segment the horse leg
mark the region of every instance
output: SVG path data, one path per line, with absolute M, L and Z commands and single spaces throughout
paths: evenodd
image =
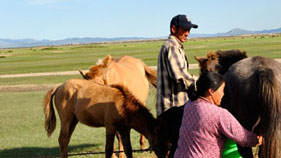
M 174 142 L 174 144 L 173 142 L 170 150 L 168 154 L 168 156 L 169 158 L 173 158 L 177 147 L 177 142 Z
M 61 128 L 59 137 L 58 141 L 59 141 L 61 156 L 63 158 L 67 158 L 68 149 L 68 145 L 70 140 L 70 138 L 78 122 L 78 121 L 74 116 L 73 119 L 70 121 L 61 121 Z
M 106 147 L 105 145 L 106 158 L 111 158 L 113 154 L 114 142 L 114 138 L 116 133 L 116 129 L 115 128 L 111 128 L 107 127 L 106 130 Z
M 140 138 L 139 142 L 142 150 L 146 149 L 145 148 L 145 137 L 141 134 L 140 133 Z
M 132 158 L 132 149 L 130 137 L 130 129 L 128 128 L 123 128 L 118 130 L 121 136 L 121 139 L 124 146 L 126 156 L 128 157 L 126 158 Z
M 117 130 L 116 134 L 118 141 L 118 143 L 119 151 L 123 151 L 121 152 L 119 152 L 119 158 L 124 158 L 125 156 L 124 152 L 124 148 L 121 137 L 119 132 Z

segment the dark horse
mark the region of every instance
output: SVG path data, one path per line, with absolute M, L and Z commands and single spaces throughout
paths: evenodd
M 231 50 L 227 51 L 223 51 L 209 52 L 206 58 L 195 58 L 199 61 L 201 72 L 208 71 L 215 71 L 223 74 L 226 81 L 225 94 L 222 100 L 222 107 L 227 108 L 238 120 L 246 129 L 251 130 L 260 135 L 264 135 L 264 142 L 259 153 L 260 157 L 271 158 L 281 158 L 281 64 L 273 59 L 259 56 L 251 57 L 248 58 L 245 52 L 238 50 Z M 251 158 L 253 156 L 251 148 L 243 148 L 238 145 L 238 150 L 243 157 Z
M 281 81 L 281 64 L 272 59 L 257 56 L 248 58 L 246 52 L 238 50 L 230 50 L 226 51 L 208 52 L 207 57 L 199 58 L 195 57 L 199 62 L 201 73 L 205 71 L 215 71 L 224 75 L 226 83 L 225 94 L 222 100 L 222 106 L 230 111 L 246 129 L 252 130 L 256 133 L 264 136 L 264 143 L 259 157 L 272 158 L 277 158 L 281 157 L 281 93 L 281 89 L 280 85 Z M 167 139 L 171 145 L 169 157 L 173 157 L 176 148 L 184 106 L 179 107 L 174 107 L 164 112 L 157 118 L 161 123 L 161 132 L 161 137 Z M 253 157 L 252 150 L 251 148 L 243 148 L 238 146 L 239 151 L 242 156 L 246 158 L 250 158 Z
M 181 124 L 183 114 L 184 110 L 184 106 L 175 106 L 162 113 L 162 114 L 158 116 L 157 121 L 158 121 L 160 125 L 160 129 L 158 133 L 160 136 L 158 137 L 165 139 L 165 142 L 163 139 L 162 141 L 167 143 L 168 142 L 168 148 L 166 148 L 167 150 L 162 152 L 165 153 L 168 153 L 168 155 L 169 158 L 173 158 L 175 151 L 177 147 L 177 143 L 179 136 L 179 132 Z M 168 149 L 169 147 L 169 154 L 168 151 Z

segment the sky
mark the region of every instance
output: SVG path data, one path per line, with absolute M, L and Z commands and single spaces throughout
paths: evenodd
M 268 29 L 275 29 L 281 27 L 281 0 L 186 0 L 114 0 L 0 0 L 0 38 L 17 39 L 35 39 L 40 40 L 45 39 L 52 40 L 56 40 L 75 37 L 104 37 L 108 38 L 119 37 L 161 37 L 169 35 L 169 26 L 171 18 L 178 14 L 186 14 L 192 22 L 199 25 L 199 29 L 193 29 L 190 33 L 199 33 L 206 34 L 226 32 L 234 28 L 239 28 L 254 31 Z

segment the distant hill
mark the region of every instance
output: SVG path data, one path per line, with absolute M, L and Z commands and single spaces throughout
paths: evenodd
M 146 37 L 128 37 L 108 38 L 98 38 L 86 37 L 84 38 L 70 38 L 59 40 L 44 40 L 24 39 L 0 39 L 0 48 L 9 48 L 26 47 L 43 46 L 60 45 L 81 44 L 93 43 L 108 42 L 128 41 L 143 40 L 149 40 L 162 39 L 167 37 L 144 38 Z M 269 30 L 255 31 L 244 30 L 242 29 L 236 28 L 224 33 L 208 34 L 191 34 L 190 36 L 191 38 L 210 37 L 231 36 L 243 35 L 248 34 L 264 34 L 277 33 L 281 33 L 281 28 L 273 29 Z
M 108 42 L 124 41 L 137 40 L 148 40 L 153 38 L 132 37 L 128 37 L 112 38 L 96 38 L 86 37 L 84 38 L 69 38 L 61 40 L 42 40 L 24 39 L 0 39 L 0 48 L 8 48 L 25 47 L 44 46 L 62 45 L 81 44 L 93 43 Z
M 281 28 L 267 30 L 257 31 L 251 31 L 238 28 L 235 28 L 229 31 L 224 33 L 208 34 L 191 34 L 191 37 L 195 38 L 206 37 L 213 37 L 230 36 L 247 35 L 256 34 L 264 34 L 277 33 L 281 33 Z

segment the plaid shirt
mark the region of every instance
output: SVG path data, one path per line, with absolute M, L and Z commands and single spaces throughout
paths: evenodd
M 250 147 L 256 145 L 258 142 L 256 135 L 243 128 L 240 124 L 227 110 L 210 103 L 206 98 L 200 98 L 194 101 L 189 102 L 185 105 L 183 117 L 179 135 L 178 146 L 175 153 L 175 158 L 221 158 L 224 145 L 226 138 L 229 138 L 236 142 L 242 146 Z
M 179 106 L 183 105 L 188 101 L 188 97 L 187 93 L 182 91 L 183 89 L 187 89 L 192 82 L 194 82 L 194 79 L 192 75 L 188 73 L 188 63 L 187 58 L 184 51 L 183 43 L 174 36 L 170 35 L 167 41 L 163 45 L 160 51 L 158 58 L 158 64 L 157 68 L 158 74 L 157 73 L 158 78 L 157 87 L 157 101 L 156 106 L 157 112 L 157 116 L 161 115 L 160 114 L 173 106 Z M 183 87 L 179 87 L 180 84 Z

